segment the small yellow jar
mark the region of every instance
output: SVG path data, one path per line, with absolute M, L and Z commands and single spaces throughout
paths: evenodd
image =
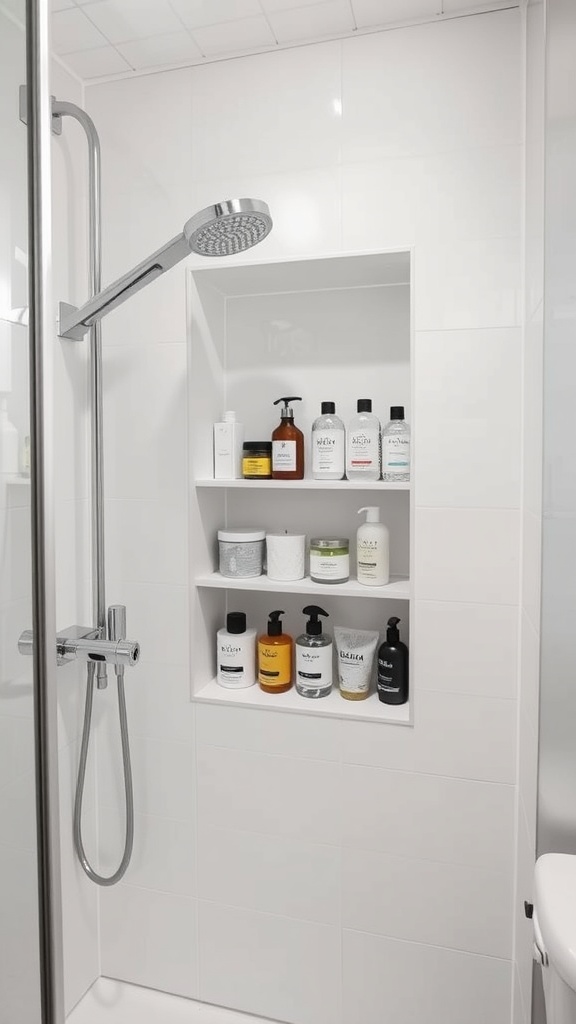
M 245 442 L 243 446 L 242 459 L 242 473 L 243 479 L 251 480 L 249 479 L 272 479 L 272 442 L 261 441 L 263 442 Z

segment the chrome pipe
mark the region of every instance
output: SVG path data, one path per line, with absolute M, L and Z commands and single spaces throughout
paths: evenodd
M 61 875 L 60 871 L 56 662 L 53 639 L 55 635 L 55 574 L 52 439 L 52 350 L 53 342 L 51 280 L 51 142 L 49 22 L 48 3 L 37 0 L 26 0 L 26 83 L 28 226 L 29 356 L 31 471 L 32 620 L 37 643 L 33 666 L 38 885 L 41 1024 L 62 1024 L 65 1015 L 64 1004 Z

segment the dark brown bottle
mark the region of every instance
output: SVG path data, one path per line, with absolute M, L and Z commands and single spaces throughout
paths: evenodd
M 288 403 L 303 400 L 299 397 L 294 396 L 277 399 L 274 404 L 284 403 L 284 407 L 281 411 L 281 422 L 272 435 L 272 478 L 280 480 L 299 480 L 304 478 L 304 434 L 294 425 L 294 415 L 293 410 Z

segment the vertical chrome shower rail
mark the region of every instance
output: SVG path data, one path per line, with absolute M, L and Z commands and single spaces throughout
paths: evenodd
M 91 449 L 91 504 L 92 584 L 94 622 L 102 637 L 106 638 L 105 550 L 104 533 L 103 454 L 103 405 L 101 324 L 98 320 L 90 329 Z M 89 187 L 89 246 L 90 252 L 89 283 L 91 296 L 101 291 L 101 159 L 99 138 L 93 121 L 86 112 L 74 104 L 53 99 L 52 112 L 53 116 L 70 116 L 80 123 L 86 134 L 88 145 Z M 100 663 L 96 668 L 97 687 L 101 688 L 106 685 L 106 666 Z
M 51 355 L 53 339 L 52 298 L 50 291 L 51 252 L 51 187 L 50 166 L 51 122 L 49 80 L 48 0 L 26 0 L 27 156 L 28 192 L 30 413 L 31 469 L 32 620 L 36 639 L 33 666 L 39 911 L 39 939 L 42 1024 L 64 1024 L 62 929 L 59 835 L 57 715 L 55 637 L 55 567 L 52 480 L 52 364 Z

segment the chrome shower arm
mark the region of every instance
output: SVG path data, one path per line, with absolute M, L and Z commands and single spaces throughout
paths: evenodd
M 58 333 L 60 337 L 80 341 L 92 326 L 113 309 L 122 304 L 135 293 L 160 276 L 190 254 L 190 248 L 185 234 L 181 233 L 175 237 L 120 278 L 101 291 L 79 308 L 63 302 L 59 305 L 59 326 Z

